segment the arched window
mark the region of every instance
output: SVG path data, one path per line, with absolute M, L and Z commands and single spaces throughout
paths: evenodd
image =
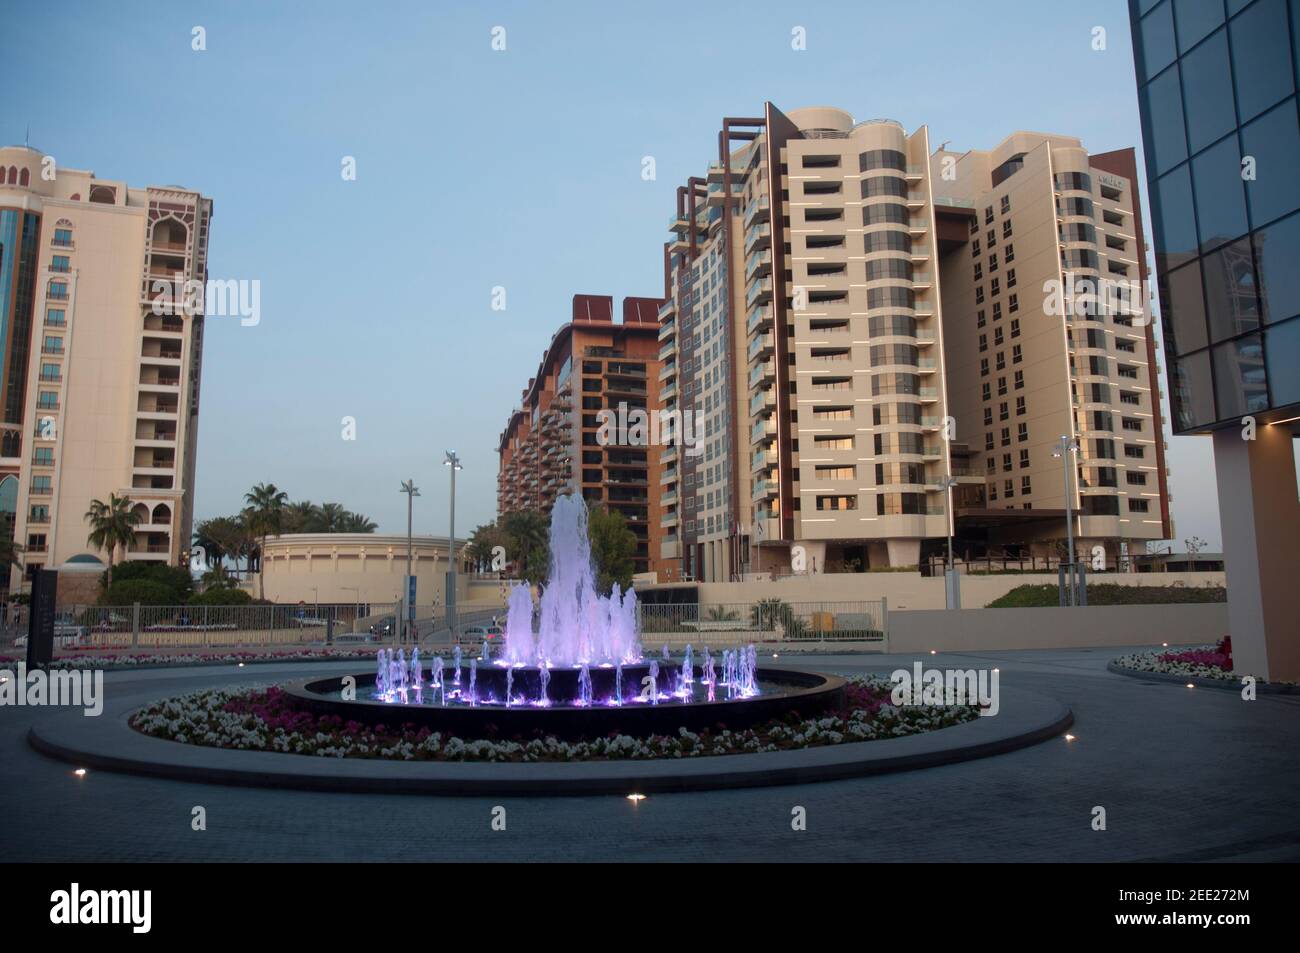
M 158 504 L 154 509 L 152 519 L 152 523 L 156 525 L 169 525 L 171 521 L 171 512 L 169 507 L 165 504 Z
M 112 187 L 100 185 L 95 185 L 91 187 L 89 195 L 89 201 L 93 203 L 110 204 L 115 204 L 115 191 Z
M 133 515 L 138 516 L 138 524 L 148 524 L 150 521 L 150 512 L 148 507 L 143 503 L 138 503 L 132 509 Z
M 20 172 L 19 182 L 20 186 L 27 187 L 30 181 L 29 169 L 23 168 Z
M 0 516 L 7 515 L 12 516 L 16 511 L 18 491 L 18 482 L 16 477 L 12 475 L 6 475 L 0 482 Z M 3 438 L 7 442 L 12 437 L 17 437 L 17 434 L 5 433 Z M 6 448 L 5 455 L 10 456 Z
M 10 166 L 8 172 L 8 184 L 13 185 L 17 184 L 18 171 L 16 166 Z
M 153 226 L 152 241 L 155 246 L 177 246 L 183 248 L 187 240 L 188 230 L 183 223 L 171 216 L 157 221 Z

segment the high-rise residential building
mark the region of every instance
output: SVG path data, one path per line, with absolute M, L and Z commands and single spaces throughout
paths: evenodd
M 1300 680 L 1300 588 L 1295 585 L 1294 568 L 1300 561 L 1300 509 L 1296 489 L 1295 438 L 1300 431 L 1300 288 L 1295 261 L 1300 255 L 1300 103 L 1297 80 L 1300 75 L 1300 2 L 1289 0 L 1129 0 L 1166 358 L 1169 369 L 1172 426 L 1176 434 L 1212 434 L 1236 670 L 1276 680 Z
M 659 561 L 649 527 L 659 504 L 658 447 L 649 444 L 647 429 L 620 424 L 636 422 L 635 412 L 646 414 L 655 407 L 659 394 L 658 315 L 662 299 L 624 297 L 621 324 L 613 321 L 613 297 L 581 294 L 573 297 L 572 320 L 555 332 L 535 375 L 529 382 L 499 441 L 498 515 L 524 510 L 548 514 L 558 495 L 574 494 L 623 515 L 637 540 L 635 572 L 648 572 Z
M 972 209 L 967 237 L 941 250 L 940 276 L 945 313 L 944 345 L 948 392 L 958 439 L 968 445 L 972 470 L 985 474 L 984 486 L 955 506 L 961 536 L 971 537 L 977 514 L 988 544 L 1013 543 L 1041 551 L 1059 538 L 1067 491 L 1078 549 L 1092 557 L 1100 544 L 1112 568 L 1127 549 L 1142 553 L 1146 541 L 1172 537 L 1155 339 L 1145 298 L 1147 271 L 1133 149 L 1089 156 L 1079 139 L 1018 131 L 989 151 L 935 152 L 932 171 L 951 199 Z M 1071 466 L 1067 489 L 1060 441 L 1065 436 Z
M 1079 438 L 1078 478 L 1070 487 L 1081 547 L 1163 537 L 1168 514 L 1150 338 L 1141 320 L 1070 331 L 1083 343 L 1071 354 L 1061 317 L 1047 313 L 1043 280 L 1104 261 L 1141 279 L 1141 235 L 1134 227 L 1131 154 L 1088 157 L 1076 139 L 1014 135 L 991 153 L 935 153 L 925 126 L 909 134 L 892 120 L 857 121 L 839 109 L 820 107 L 783 112 L 767 102 L 760 116 L 723 119 L 716 162 L 680 187 L 665 258 L 663 407 L 697 413 L 704 451 L 691 459 L 675 446 L 663 450 L 662 550 L 689 579 L 724 580 L 754 571 L 816 571 L 915 566 L 941 554 L 950 526 L 944 478 L 954 479 L 955 531 L 965 555 L 1052 555 L 1066 535 L 1064 470 L 1050 452 L 1062 435 Z M 1079 172 L 1058 202 L 1051 151 L 1059 150 L 1060 171 Z M 1000 247 L 1013 232 L 1020 262 L 1007 262 Z M 1123 448 L 1142 439 L 1142 464 Z M 1008 194 L 1022 191 L 1023 208 L 1008 208 Z M 995 271 L 975 278 L 975 265 Z M 1081 396 L 1072 414 L 1072 386 Z
M 106 501 L 110 494 L 129 497 L 140 519 L 133 542 L 117 558 L 184 562 L 190 549 L 203 323 L 202 313 L 187 316 L 182 295 L 161 296 L 156 281 L 206 283 L 211 199 L 176 186 L 137 188 L 57 165 L 52 158 L 25 147 L 0 148 L 0 344 L 3 348 L 3 457 L 0 461 L 0 507 L 11 513 L 15 541 L 24 547 L 25 569 L 87 570 L 107 561 L 108 554 L 88 546 L 85 514 L 93 498 Z M 11 590 L 21 583 L 15 570 Z

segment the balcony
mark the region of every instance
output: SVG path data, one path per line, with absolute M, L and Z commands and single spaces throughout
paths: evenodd
M 756 304 L 765 303 L 771 300 L 773 292 L 773 282 L 771 277 L 765 277 L 753 282 L 749 285 L 746 296 L 746 305 L 751 308 Z
M 675 355 L 676 347 L 675 343 L 667 343 L 658 351 L 658 360 L 662 362 L 667 360 Z
M 754 482 L 752 490 L 751 500 L 760 500 L 765 499 L 778 493 L 778 486 L 776 482 L 771 480 L 759 480 Z
M 757 330 L 770 328 L 774 320 L 773 308 L 769 305 L 754 307 L 749 311 L 747 321 L 747 334 L 752 334 Z
M 757 386 L 767 386 L 775 382 L 775 361 L 766 361 L 755 366 L 751 369 L 748 380 L 748 385 L 751 389 Z
M 771 260 L 769 255 L 763 250 L 758 250 L 751 254 L 747 260 L 746 265 L 746 281 L 750 280 L 755 275 L 765 275 L 770 273 L 771 269 Z
M 751 456 L 751 472 L 756 472 L 777 466 L 779 461 L 778 456 L 775 450 L 766 449 L 768 450 L 761 450 Z
M 932 403 L 937 402 L 939 396 L 937 387 L 920 387 L 918 393 L 922 403 Z
M 770 245 L 771 237 L 770 225 L 766 223 L 759 223 L 748 229 L 745 236 L 744 246 L 747 253 L 753 250 L 766 248 Z
M 756 359 L 765 359 L 774 351 L 774 333 L 766 332 L 756 336 L 750 341 L 748 349 L 748 358 L 751 362 Z
M 743 224 L 747 229 L 755 222 L 766 221 L 770 210 L 769 196 L 764 192 L 754 199 L 746 209 Z
M 770 414 L 775 408 L 775 396 L 774 389 L 769 388 L 755 395 L 751 400 L 749 406 L 750 416 Z
M 776 434 L 776 429 L 775 422 L 770 419 L 764 419 L 755 423 L 751 429 L 750 436 L 751 443 L 758 444 L 766 444 L 775 438 Z
M 675 362 L 666 364 L 660 371 L 657 379 L 662 383 L 670 379 L 675 379 L 677 371 L 677 367 Z
M 677 327 L 675 317 L 661 324 L 657 339 L 661 342 L 671 338 L 675 338 Z

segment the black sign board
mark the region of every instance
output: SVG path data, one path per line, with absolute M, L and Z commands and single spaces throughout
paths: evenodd
M 46 666 L 53 661 L 56 595 L 58 572 L 53 570 L 37 570 L 32 575 L 32 586 L 29 622 L 26 665 L 29 670 Z

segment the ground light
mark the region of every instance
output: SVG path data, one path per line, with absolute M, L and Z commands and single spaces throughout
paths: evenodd
M 631 793 L 625 798 L 636 804 L 645 799 L 646 799 L 646 795 L 639 793 Z
M 1072 742 L 1076 740 L 1076 736 L 1072 734 L 1067 733 L 1064 737 L 1067 742 Z
M 86 769 L 82 768 L 76 768 L 73 773 L 76 777 L 80 778 L 84 778 L 86 775 Z

